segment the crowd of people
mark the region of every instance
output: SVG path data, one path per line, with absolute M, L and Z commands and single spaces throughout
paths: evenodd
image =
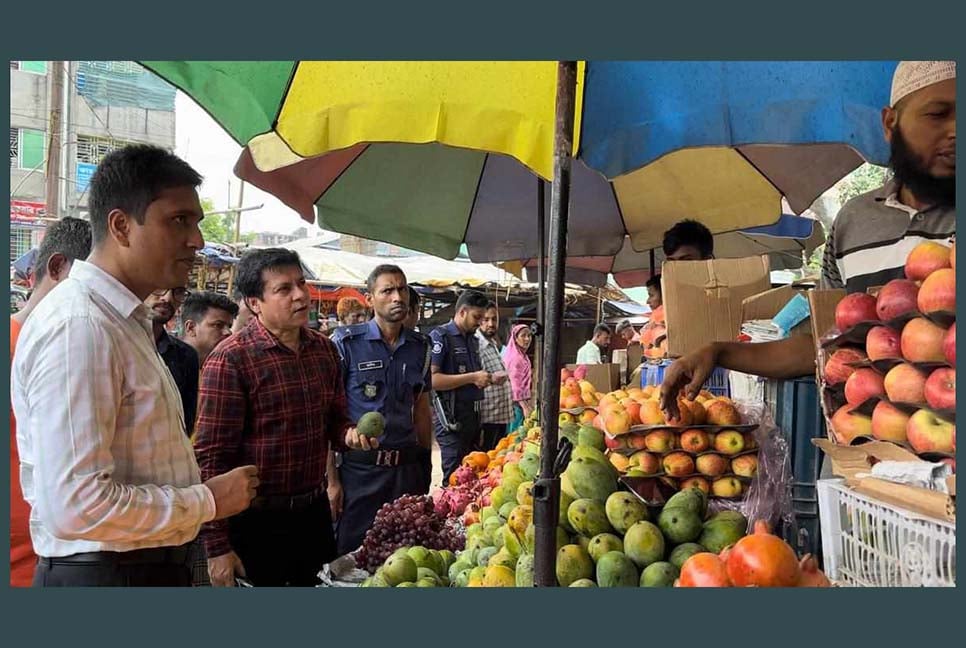
M 72 586 L 313 585 L 323 564 L 357 547 L 381 505 L 407 493 L 427 493 L 432 485 L 432 443 L 439 445 L 445 483 L 469 451 L 490 448 L 532 410 L 531 328 L 515 323 L 501 344 L 499 307 L 479 291 L 460 293 L 450 321 L 425 333 L 417 330 L 420 298 L 397 265 L 378 265 L 367 278 L 365 301 L 339 303 L 339 328 L 323 332 L 308 327 L 310 298 L 298 253 L 282 249 L 252 250 L 240 259 L 234 296 L 187 290 L 188 277 L 202 241 L 198 174 L 185 162 L 162 148 L 137 144 L 109 153 L 97 167 L 89 187 L 90 222 L 67 217 L 49 227 L 37 255 L 31 297 L 11 321 L 11 585 Z M 882 119 L 894 175 L 885 186 L 846 203 L 829 236 L 823 267 L 825 283 L 855 292 L 900 276 L 906 251 L 921 239 L 947 240 L 955 235 L 955 62 L 900 63 Z M 812 341 L 803 336 L 766 344 L 717 343 L 676 361 L 666 372 L 661 406 L 672 412 L 678 390 L 697 391 L 716 365 L 765 376 L 788 377 L 814 372 Z M 713 258 L 712 234 L 697 221 L 684 221 L 666 233 L 663 252 L 669 261 Z M 615 330 L 627 343 L 660 344 L 661 279 L 647 283 L 652 322 L 638 333 L 628 321 Z M 603 362 L 613 331 L 602 323 L 578 353 L 577 363 Z M 379 436 L 360 434 L 356 424 L 369 412 L 381 412 L 386 428 Z M 165 325 L 180 311 L 184 332 L 179 340 Z

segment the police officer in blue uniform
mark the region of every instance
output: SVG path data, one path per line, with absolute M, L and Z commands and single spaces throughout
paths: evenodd
M 374 318 L 366 323 L 340 328 L 331 336 L 341 355 L 350 419 L 356 422 L 367 412 L 380 411 L 387 422 L 377 450 L 351 450 L 344 453 L 337 460 L 342 493 L 341 513 L 337 524 L 337 550 L 341 556 L 359 547 L 379 508 L 405 494 L 424 494 L 429 491 L 430 479 L 425 469 L 431 451 L 432 433 L 429 399 L 430 385 L 430 347 L 427 337 L 402 326 L 409 312 L 409 290 L 405 275 L 398 266 L 380 264 L 367 278 L 367 304 L 374 312 Z
M 434 328 L 429 334 L 432 344 L 432 386 L 434 390 L 435 434 L 440 448 L 445 485 L 464 457 L 479 444 L 481 431 L 479 405 L 483 398 L 483 390 L 491 384 L 492 376 L 482 368 L 477 340 L 475 334 L 482 320 L 489 300 L 481 292 L 466 290 L 457 299 L 455 317 L 447 324 Z

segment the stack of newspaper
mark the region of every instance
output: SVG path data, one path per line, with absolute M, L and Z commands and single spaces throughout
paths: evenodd
M 749 341 L 755 343 L 772 341 L 782 339 L 783 335 L 779 327 L 770 320 L 762 320 L 760 319 L 744 322 L 741 327 L 741 338 Z

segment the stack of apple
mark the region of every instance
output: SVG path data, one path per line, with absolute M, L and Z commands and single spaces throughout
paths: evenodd
M 705 428 L 653 428 L 645 434 L 632 432 L 617 436 L 604 435 L 609 459 L 619 472 L 630 477 L 646 477 L 659 476 L 667 483 L 678 489 L 698 488 L 712 497 L 733 498 L 741 496 L 748 488 L 742 478 L 749 480 L 757 474 L 758 466 L 757 444 L 751 431 L 703 426 Z
M 823 367 L 825 384 L 833 388 L 844 384 L 845 403 L 833 413 L 830 423 L 837 443 L 848 444 L 858 437 L 870 437 L 907 446 L 918 453 L 955 454 L 955 425 L 952 421 L 955 407 L 955 248 L 932 242 L 924 242 L 915 247 L 908 256 L 905 268 L 906 279 L 898 279 L 885 284 L 876 297 L 866 294 L 849 294 L 836 306 L 835 319 L 843 339 L 856 341 L 856 332 L 867 328 L 863 348 L 845 347 L 837 349 Z M 954 459 L 945 461 L 955 467 Z

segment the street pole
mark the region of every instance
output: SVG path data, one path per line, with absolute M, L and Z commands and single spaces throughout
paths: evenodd
M 60 219 L 61 213 L 61 188 L 62 128 L 65 86 L 63 61 L 50 61 L 50 73 L 51 93 L 49 103 L 49 121 L 47 130 L 49 139 L 45 177 L 45 210 L 48 217 Z
M 240 186 L 237 207 L 238 208 L 235 212 L 235 221 L 234 244 L 236 247 L 240 239 L 240 223 L 243 204 L 243 199 L 245 183 L 243 179 Z
M 555 121 L 553 180 L 551 196 L 551 209 L 547 303 L 543 347 L 543 380 L 541 386 L 541 436 L 540 475 L 533 489 L 535 538 L 534 563 L 534 585 L 538 587 L 552 587 L 557 585 L 555 571 L 556 549 L 556 533 L 559 517 L 560 482 L 555 473 L 555 461 L 558 449 L 558 419 L 559 381 L 557 371 L 560 359 L 561 328 L 564 303 L 564 280 L 574 124 L 577 66 L 576 61 L 563 61 L 558 63 Z

